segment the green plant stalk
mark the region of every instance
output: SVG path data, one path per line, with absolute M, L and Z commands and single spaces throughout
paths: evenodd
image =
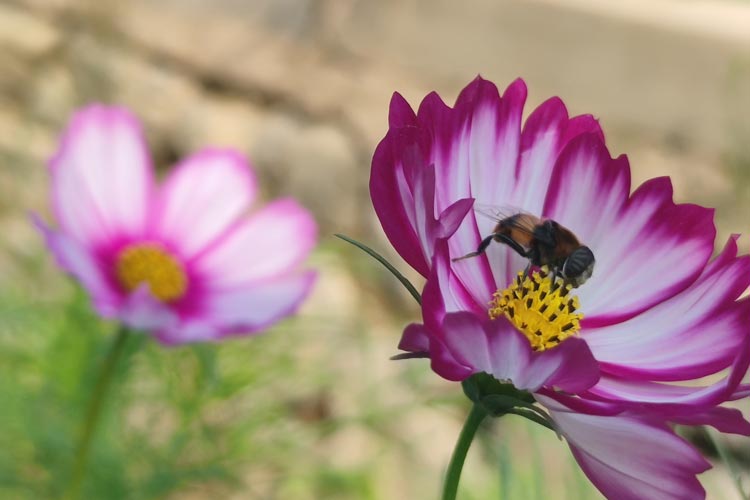
M 104 360 L 84 418 L 79 439 L 76 447 L 70 483 L 66 493 L 63 498 L 67 500 L 74 500 L 79 499 L 87 466 L 91 445 L 110 386 L 119 360 L 122 356 L 130 333 L 126 327 L 121 325 L 118 330 L 114 340 Z
M 455 500 L 457 494 L 458 486 L 466 456 L 478 428 L 481 423 L 487 415 L 487 411 L 478 404 L 474 404 L 462 429 L 452 455 L 447 471 L 442 494 L 442 500 Z

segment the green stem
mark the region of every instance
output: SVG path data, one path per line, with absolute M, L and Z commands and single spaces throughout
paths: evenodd
M 70 483 L 64 498 L 68 500 L 75 500 L 79 498 L 87 466 L 91 445 L 99 420 L 101 412 L 119 360 L 122 356 L 129 334 L 129 330 L 121 325 L 111 346 L 104 360 L 90 400 L 87 408 L 76 450 Z
M 463 427 L 455 447 L 449 464 L 443 489 L 442 500 L 455 500 L 457 493 L 459 481 L 466 456 L 478 428 L 481 423 L 488 414 L 479 404 L 474 404 Z

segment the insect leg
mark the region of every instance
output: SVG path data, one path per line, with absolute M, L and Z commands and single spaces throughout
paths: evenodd
M 453 263 L 454 262 L 468 258 L 477 256 L 483 253 L 493 240 L 496 235 L 492 234 L 481 241 L 476 251 L 457 258 L 452 259 Z
M 532 264 L 536 259 L 533 248 L 529 250 L 527 250 L 517 242 L 510 237 L 504 234 L 496 234 L 497 239 L 508 245 L 511 248 L 517 253 L 523 257 L 529 259 L 529 261 L 523 273 L 524 278 L 528 278 L 530 276 L 530 272 Z
M 494 234 L 493 236 L 507 245 L 515 251 L 520 255 L 525 258 L 529 258 L 529 252 L 522 246 L 510 237 L 504 234 Z
M 529 277 L 530 273 L 531 266 L 531 262 L 529 261 L 523 272 L 524 279 Z
M 558 276 L 558 269 L 557 267 L 553 267 L 551 270 L 551 283 L 554 285 Z

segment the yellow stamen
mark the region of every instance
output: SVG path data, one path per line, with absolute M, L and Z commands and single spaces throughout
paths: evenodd
M 152 243 L 143 243 L 130 246 L 121 251 L 117 258 L 116 265 L 116 275 L 121 285 L 128 291 L 133 291 L 144 283 L 148 285 L 153 296 L 164 302 L 172 302 L 182 297 L 187 289 L 188 280 L 183 268 L 179 261 L 160 245 Z
M 489 313 L 491 320 L 504 315 L 526 336 L 535 351 L 542 351 L 553 347 L 580 330 L 580 321 L 584 316 L 576 312 L 579 307 L 578 297 L 570 295 L 571 286 L 563 284 L 559 278 L 553 283 L 548 276 L 546 267 L 540 272 L 536 272 L 526 278 L 521 271 L 509 289 L 496 291 L 490 304 Z

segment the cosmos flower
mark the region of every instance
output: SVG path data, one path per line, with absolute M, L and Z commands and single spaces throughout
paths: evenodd
M 72 119 L 50 164 L 51 182 L 51 203 L 58 228 L 52 229 L 36 220 L 60 266 L 83 284 L 100 316 L 117 319 L 129 327 L 153 333 L 163 343 L 170 344 L 221 339 L 229 335 L 257 332 L 295 311 L 311 290 L 315 273 L 300 268 L 316 242 L 316 225 L 309 212 L 291 199 L 279 199 L 250 214 L 259 187 L 246 159 L 232 150 L 206 149 L 181 161 L 158 187 L 140 124 L 125 109 L 93 105 L 78 112 Z
M 482 371 L 529 393 L 546 408 L 586 475 L 609 499 L 692 499 L 706 496 L 696 476 L 710 466 L 695 449 L 671 430 L 670 423 L 711 425 L 722 431 L 750 435 L 750 426 L 739 411 L 719 405 L 748 396 L 750 389 L 741 383 L 750 363 L 750 299 L 739 299 L 750 284 L 750 256 L 739 256 L 735 235 L 713 259 L 715 232 L 712 210 L 690 204 L 674 204 L 669 178 L 650 179 L 632 192 L 627 157 L 611 158 L 598 122 L 588 114 L 571 118 L 560 98 L 549 99 L 532 112 L 521 126 L 526 87 L 522 80 L 514 81 L 501 96 L 494 84 L 478 78 L 462 91 L 452 109 L 434 92 L 425 98 L 416 113 L 397 92 L 390 105 L 389 130 L 374 154 L 370 184 L 372 202 L 387 236 L 402 258 L 427 279 L 422 298 L 423 322 L 406 327 L 399 348 L 418 356 L 429 357 L 434 371 L 448 380 L 462 381 Z M 483 207 L 498 207 L 552 220 L 571 230 L 596 255 L 593 276 L 578 289 L 550 277 L 550 268 L 533 267 L 525 274 L 529 261 L 501 242 L 492 242 L 482 254 L 457 261 L 452 260 L 476 251 L 482 239 L 492 234 L 498 221 L 482 215 Z M 698 379 L 726 375 L 712 384 Z

